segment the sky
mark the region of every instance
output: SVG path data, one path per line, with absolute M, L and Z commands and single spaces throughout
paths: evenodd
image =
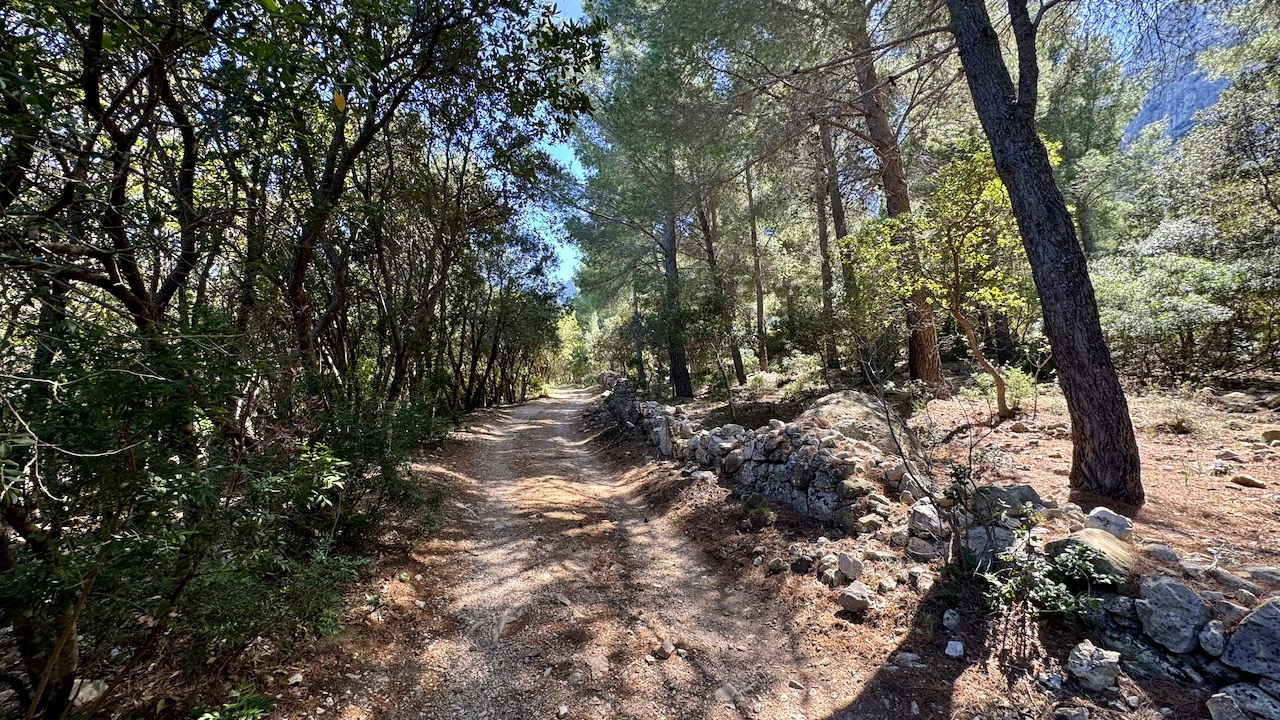
M 557 281 L 564 283 L 570 296 L 575 294 L 573 279 L 581 260 L 580 254 L 575 246 L 567 242 L 559 241 L 556 247 L 558 267 L 553 276 Z M 565 143 L 548 143 L 547 149 L 551 156 L 559 163 L 566 166 L 578 177 L 582 177 L 582 167 L 578 162 L 571 147 Z M 565 18 L 574 19 L 582 16 L 581 0 L 556 0 L 557 9 Z

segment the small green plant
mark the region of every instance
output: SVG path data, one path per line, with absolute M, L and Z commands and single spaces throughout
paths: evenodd
M 989 583 L 985 595 L 992 607 L 1015 611 L 1033 617 L 1045 614 L 1074 615 L 1097 607 L 1097 601 L 1093 596 L 1094 586 L 1114 584 L 1114 579 L 1094 569 L 1098 559 L 1097 551 L 1082 545 L 1072 548 L 1055 557 L 1032 553 L 1017 557 L 1007 553 L 999 556 L 1003 566 L 984 572 L 980 576 Z
M 1199 428 L 1197 422 L 1192 419 L 1196 412 L 1194 405 L 1186 399 L 1174 397 L 1170 397 L 1163 407 L 1157 413 L 1152 427 L 1158 432 L 1163 434 L 1184 435 L 1195 435 Z
M 951 470 L 952 481 L 944 495 L 949 506 L 946 516 L 952 527 L 954 538 L 964 537 L 965 533 L 984 530 L 982 525 L 968 526 L 976 516 L 993 527 L 1014 528 L 1016 540 L 1011 549 L 996 555 L 995 562 L 977 574 L 985 583 L 984 595 L 991 608 L 1005 610 L 1007 615 L 1034 619 L 1043 614 L 1059 614 L 1074 615 L 1097 606 L 1093 596 L 1096 586 L 1114 586 L 1115 579 L 1097 568 L 1105 566 L 1098 551 L 1083 545 L 1075 545 L 1052 558 L 1026 546 L 1031 530 L 1043 521 L 1043 516 L 1028 503 L 1019 508 L 992 507 L 990 499 L 979 498 L 972 477 L 972 465 L 959 465 Z M 977 564 L 962 542 L 948 567 L 950 572 L 958 574 Z
M 753 528 L 762 528 L 771 525 L 776 519 L 776 514 L 766 505 L 759 505 L 755 506 L 744 506 L 742 510 L 742 515 L 743 519 L 749 521 Z
M 1027 401 L 1038 396 L 1038 385 L 1034 377 L 1018 368 L 1007 367 L 999 369 L 1005 383 L 1006 401 L 1010 409 L 1015 410 L 1022 409 Z M 962 399 L 979 400 L 989 403 L 994 403 L 996 398 L 995 382 L 989 374 L 978 374 L 973 377 L 973 385 L 961 389 L 958 394 Z
M 1037 384 L 1033 376 L 1018 368 L 1006 368 L 1003 372 L 1006 387 L 1007 401 L 1012 409 L 1021 409 L 1026 401 L 1034 397 L 1038 391 Z
M 196 715 L 196 720 L 259 720 L 269 715 L 274 705 L 274 699 L 254 692 L 250 686 L 243 686 L 231 693 L 228 701 L 219 710 L 207 711 Z

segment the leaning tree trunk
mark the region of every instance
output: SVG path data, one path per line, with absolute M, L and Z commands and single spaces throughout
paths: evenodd
M 1071 217 L 1054 177 L 1046 148 L 1036 132 L 1034 120 L 1037 75 L 1035 29 L 1024 0 L 1009 0 L 1010 15 L 1018 46 L 1019 87 L 1017 91 L 1004 60 L 1000 38 L 993 27 L 984 0 L 947 0 L 960 57 L 979 119 L 992 148 L 996 168 L 1008 192 L 1041 301 L 1045 331 L 1051 345 L 1072 424 L 1073 438 L 1072 488 L 1135 505 L 1144 503 L 1139 454 L 1125 396 L 1101 329 L 1095 295 Z
M 878 76 L 872 53 L 857 62 L 857 73 L 861 104 L 873 150 L 880 164 L 880 175 L 885 198 L 886 214 L 892 218 L 906 216 L 911 212 L 910 194 L 906 179 L 898 135 L 886 111 L 885 90 Z M 908 363 L 910 379 L 922 381 L 936 391 L 945 392 L 934 316 L 926 291 L 917 288 L 906 302 L 906 321 L 908 333 Z M 900 232 L 893 238 L 900 254 L 906 259 L 907 271 L 917 277 L 921 274 L 919 260 L 913 239 L 905 232 Z M 865 24 L 871 19 L 864 17 L 861 23 L 852 24 L 855 35 L 852 42 L 859 48 L 872 46 Z
M 973 329 L 972 324 L 960 309 L 957 301 L 953 298 L 948 309 L 950 314 L 964 333 L 966 340 L 975 361 L 992 379 L 995 391 L 998 417 L 1004 419 L 1011 418 L 1014 414 L 1007 404 L 1007 385 L 999 370 L 987 359 L 980 343 Z

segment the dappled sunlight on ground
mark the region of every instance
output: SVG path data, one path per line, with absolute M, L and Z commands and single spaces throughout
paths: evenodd
M 787 688 L 788 679 L 805 680 L 810 658 L 785 631 L 787 609 L 721 570 L 678 528 L 656 515 L 619 475 L 604 468 L 577 429 L 585 393 L 559 393 L 548 399 L 484 414 L 446 448 L 443 461 L 419 465 L 422 475 L 450 486 L 450 526 L 415 547 L 404 570 L 389 562 L 380 606 L 359 623 L 376 631 L 395 626 L 390 636 L 364 629 L 347 635 L 308 676 L 327 679 L 326 690 L 343 717 L 495 718 L 553 716 L 560 704 L 570 707 L 569 717 L 740 717 L 741 710 L 715 693 L 724 682 L 753 697 Z M 313 696 L 282 708 L 284 717 L 318 717 L 327 700 Z M 680 651 L 665 660 L 652 655 L 669 638 Z M 792 717 L 804 702 L 779 715 L 766 708 L 760 717 Z
M 281 718 L 554 718 L 562 705 L 568 718 L 738 718 L 836 720 L 1049 716 L 1054 702 L 1039 687 L 1041 673 L 1063 673 L 1062 662 L 1083 631 L 1075 626 L 992 615 L 977 576 L 938 574 L 933 588 L 921 595 L 906 579 L 914 562 L 895 553 L 866 561 L 862 580 L 874 588 L 883 582 L 880 607 L 858 617 L 839 611 L 833 591 L 809 575 L 767 574 L 752 558 L 785 557 L 792 542 L 813 547 L 822 529 L 780 507 L 776 524 L 753 535 L 737 532 L 740 509 L 727 488 L 654 457 L 633 435 L 582 430 L 582 410 L 592 397 L 586 392 L 560 391 L 535 403 L 480 412 L 438 455 L 413 466 L 419 477 L 447 488 L 447 522 L 438 530 L 385 551 L 368 586 L 353 598 L 342 637 L 320 647 L 298 667 L 304 682 L 282 690 Z M 1221 477 L 1180 475 L 1159 469 L 1148 477 L 1151 504 L 1137 515 L 1139 535 L 1189 551 L 1229 545 L 1243 559 L 1274 554 L 1276 519 L 1252 509 L 1270 490 L 1235 489 Z M 1047 498 L 1067 500 L 1066 478 L 1051 472 L 1069 457 L 1069 440 L 1049 433 L 1016 433 L 1006 426 L 982 429 L 986 482 L 1031 482 Z M 1219 420 L 1206 415 L 1204 434 L 1184 450 L 1173 437 L 1142 435 L 1147 464 L 1205 455 L 1233 439 L 1230 433 L 1210 432 Z M 1182 689 L 1122 679 L 1122 694 L 1140 705 L 1125 717 L 1156 718 L 1159 707 L 1179 706 Z M 929 410 L 938 425 L 960 426 L 973 414 L 955 402 Z M 889 550 L 866 536 L 835 541 L 825 552 Z M 1061 412 L 1048 397 L 1032 424 L 1050 425 Z M 954 631 L 941 626 L 946 609 L 958 610 L 962 621 Z M 950 639 L 963 642 L 962 657 L 948 657 L 943 651 Z M 656 657 L 664 638 L 674 642 L 672 657 Z M 964 445 L 973 427 L 948 438 Z M 919 665 L 903 662 L 901 652 L 920 656 Z M 1188 695 L 1187 709 L 1203 706 Z

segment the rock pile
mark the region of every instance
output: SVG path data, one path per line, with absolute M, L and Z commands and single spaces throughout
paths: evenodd
M 1280 409 L 1280 393 L 1272 392 L 1264 392 L 1253 388 L 1248 392 L 1231 392 L 1220 395 L 1216 394 L 1212 388 L 1205 387 L 1199 391 L 1200 395 L 1209 402 L 1220 406 L 1231 412 L 1255 412 L 1268 409 Z
M 679 408 L 637 399 L 633 385 L 627 379 L 614 377 L 605 405 L 620 424 L 638 427 L 663 456 L 713 469 L 732 481 L 744 496 L 756 494 L 794 509 L 820 523 L 837 526 L 847 534 L 877 532 L 890 524 L 893 504 L 883 493 L 909 492 L 914 499 L 939 492 L 923 469 L 926 461 L 922 448 L 894 412 L 868 394 L 845 390 L 835 399 L 824 398 L 809 416 L 790 423 L 772 419 L 768 425 L 750 430 L 734 423 L 708 430 L 697 427 Z M 840 425 L 864 440 L 852 438 L 833 425 Z M 903 544 L 908 542 L 904 527 L 897 527 Z M 892 450 L 903 447 L 901 456 Z
M 849 535 L 868 535 L 896 549 L 883 555 L 930 560 L 964 547 L 981 562 L 990 562 L 999 552 L 1043 552 L 1052 556 L 1082 544 L 1096 551 L 1096 571 L 1126 579 L 1136 566 L 1133 520 L 1101 507 L 1086 514 L 1077 505 L 1045 503 L 1029 485 L 978 488 L 964 507 L 952 507 L 925 471 L 926 456 L 895 414 L 869 396 L 849 390 L 816 404 L 819 409 L 788 424 L 777 419 L 753 431 L 733 423 L 709 430 L 699 428 L 677 408 L 639 399 L 627 380 L 612 377 L 605 405 L 619 424 L 640 429 L 662 455 L 715 470 L 752 503 L 778 502 Z M 1082 642 L 1068 659 L 1068 668 L 1087 689 L 1109 688 L 1121 672 L 1221 689 L 1206 704 L 1214 720 L 1280 720 L 1280 569 L 1253 565 L 1233 573 L 1208 559 L 1182 558 L 1164 545 L 1146 545 L 1139 550 L 1165 570 L 1124 586 L 1129 594 L 1104 596 L 1096 616 L 1100 646 Z M 844 611 L 859 613 L 879 607 L 881 596 L 907 581 L 926 594 L 936 579 L 924 565 L 872 587 L 861 580 L 864 560 L 878 560 L 875 553 L 831 553 L 820 545 L 814 550 L 791 549 L 787 558 L 755 559 L 769 573 L 815 574 L 822 583 L 841 590 L 836 601 Z M 1040 545 L 1043 536 L 1021 541 L 1014 531 L 1027 506 L 1050 520 L 1066 520 L 1070 534 Z M 1262 437 L 1263 443 L 1280 443 L 1280 431 L 1267 430 Z M 1228 592 L 1195 588 L 1213 582 Z
M 1242 569 L 1247 578 L 1220 567 L 1180 558 L 1167 547 L 1156 545 L 1141 548 L 1148 557 L 1165 565 L 1164 572 L 1139 579 L 1137 597 L 1105 596 L 1097 619 L 1103 645 L 1120 654 L 1119 665 L 1128 674 L 1221 688 L 1206 705 L 1214 720 L 1280 720 L 1280 655 L 1280 569 L 1255 565 Z M 1199 588 L 1206 583 L 1215 583 L 1231 593 Z M 1078 533 L 1099 533 L 1099 529 L 1086 529 Z

